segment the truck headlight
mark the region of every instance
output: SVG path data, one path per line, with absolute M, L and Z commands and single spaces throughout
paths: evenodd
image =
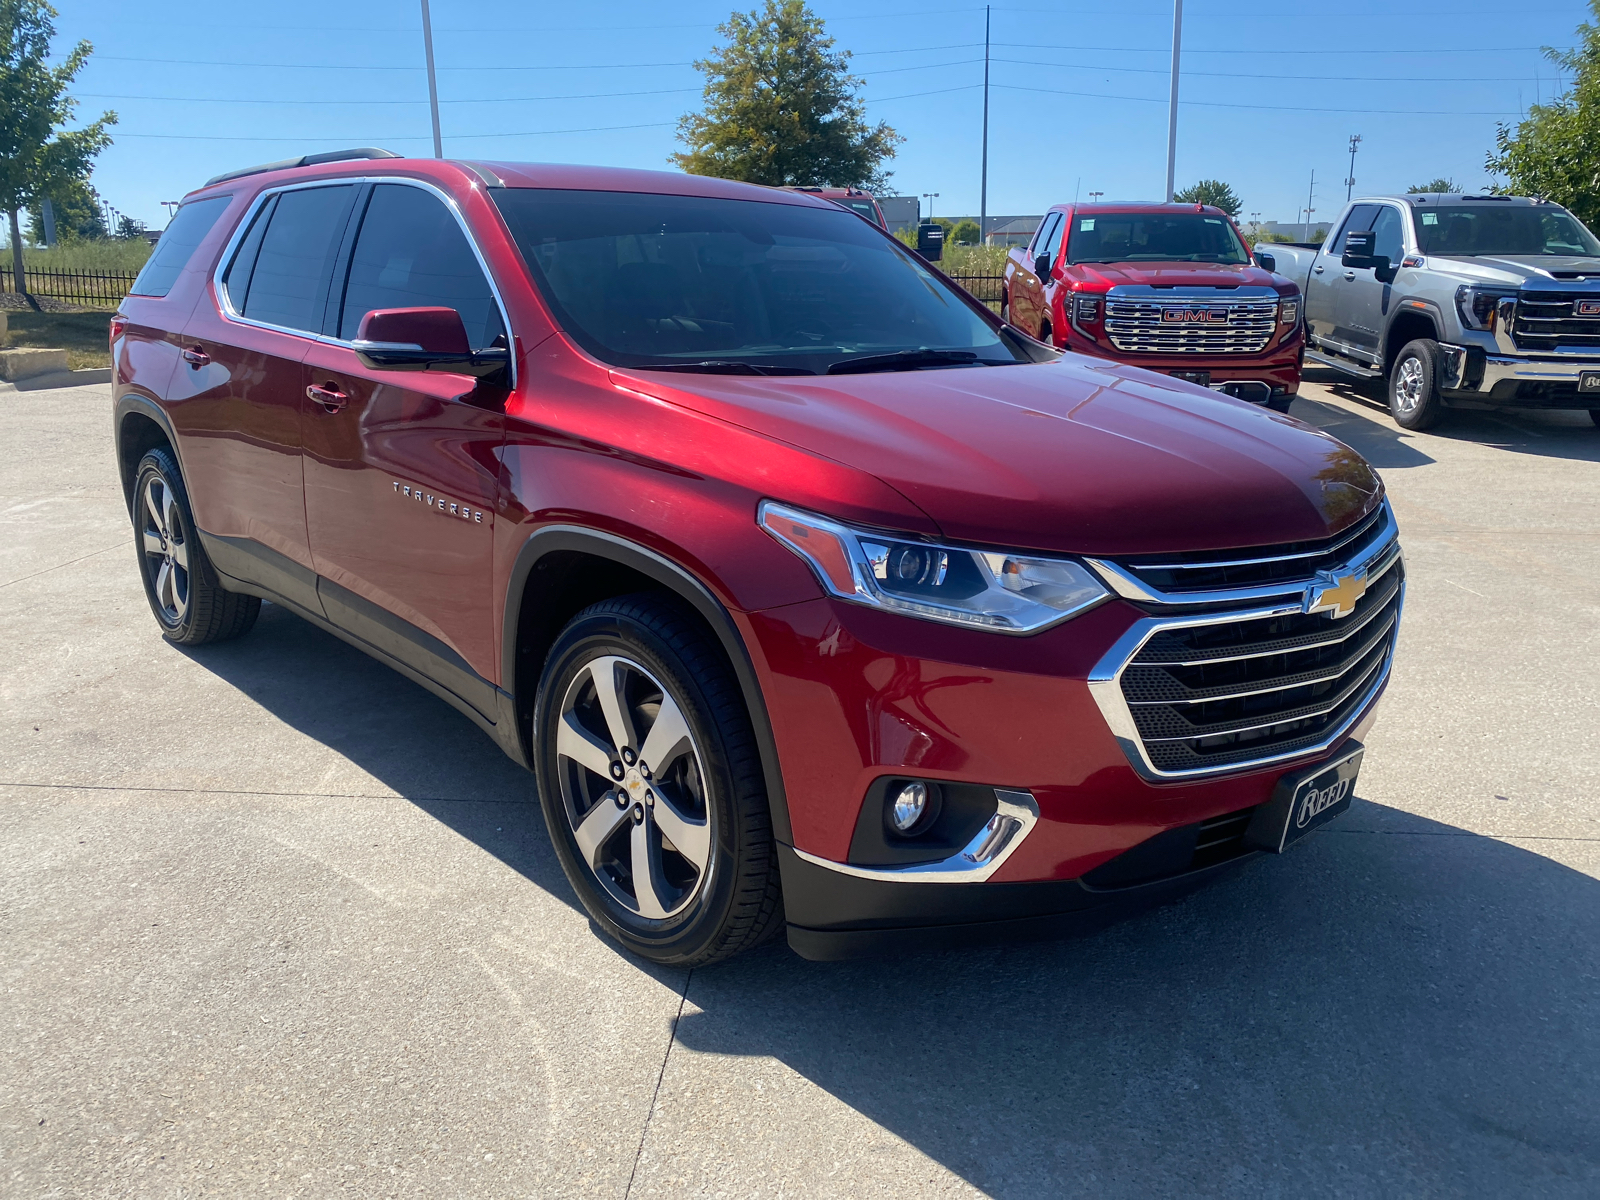
M 1497 322 L 1497 308 L 1500 300 L 1517 296 L 1516 290 L 1502 287 L 1463 285 L 1456 290 L 1456 307 L 1465 326 L 1474 330 L 1495 331 Z
M 1300 311 L 1300 297 L 1286 297 L 1279 300 L 1279 325 L 1293 325 L 1298 322 Z
M 758 524 L 806 561 L 828 592 L 840 599 L 923 619 L 998 632 L 1032 633 L 1088 610 L 1111 594 L 1083 564 L 1064 558 L 961 548 L 900 539 L 874 531 L 855 529 L 823 517 L 766 500 L 758 508 Z

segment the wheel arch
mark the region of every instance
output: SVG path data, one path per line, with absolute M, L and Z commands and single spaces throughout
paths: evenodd
M 131 513 L 133 504 L 133 491 L 139 462 L 147 452 L 159 446 L 166 446 L 178 460 L 179 468 L 183 469 L 176 438 L 166 415 L 156 404 L 141 396 L 124 396 L 117 404 L 115 419 L 115 449 L 117 456 L 118 470 L 126 505 Z
M 792 845 L 792 832 L 774 735 L 757 675 L 743 636 L 725 606 L 691 571 L 654 550 L 606 532 L 580 526 L 549 525 L 533 533 L 520 548 L 509 576 L 502 632 L 501 668 L 502 687 L 510 693 L 525 761 L 535 762 L 531 736 L 531 718 L 538 681 L 552 645 L 568 619 L 597 600 L 638 591 L 658 591 L 672 596 L 696 614 L 724 651 L 747 706 L 761 760 L 775 838 Z
M 1386 330 L 1384 340 L 1383 369 L 1385 377 L 1389 375 L 1400 352 L 1407 343 L 1420 338 L 1442 340 L 1441 332 L 1445 327 L 1439 310 L 1432 302 L 1418 299 L 1404 299 L 1396 307 Z

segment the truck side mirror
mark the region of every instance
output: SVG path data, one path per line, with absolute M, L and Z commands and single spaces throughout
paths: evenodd
M 1376 244 L 1376 234 L 1372 231 L 1354 231 L 1347 233 L 1341 259 L 1341 266 L 1360 269 L 1374 267 L 1374 251 Z
M 942 257 L 942 250 L 944 239 L 944 228 L 935 222 L 923 222 L 918 225 L 917 238 L 917 253 L 928 262 L 938 262 Z
M 1263 251 L 1258 250 L 1255 254 L 1255 260 L 1258 266 L 1270 272 L 1276 272 L 1276 261 L 1274 255 Z
M 1047 280 L 1052 267 L 1052 261 L 1050 253 L 1041 253 L 1035 258 L 1033 266 L 1035 274 L 1042 280 Z

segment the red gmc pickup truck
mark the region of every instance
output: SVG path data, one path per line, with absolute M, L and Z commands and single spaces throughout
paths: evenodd
M 1239 232 L 1222 210 L 1199 204 L 1119 203 L 1056 206 L 1046 214 L 1028 247 L 1012 249 L 1004 269 L 1003 316 L 1023 331 L 1060 348 L 1116 360 L 1167 374 L 1285 412 L 1298 390 L 1304 346 L 1299 288 L 1292 281 L 1256 266 Z
M 454 706 L 532 774 L 550 837 L 573 888 L 601 930 L 656 963 L 709 964 L 783 932 L 813 959 L 1072 928 L 1103 910 L 1146 905 L 1298 838 L 1348 808 L 1364 735 L 1390 671 L 1403 594 L 1401 546 L 1378 476 L 1326 433 L 1188 383 L 1048 348 L 1009 326 L 883 231 L 817 196 L 701 177 L 612 168 L 411 160 L 370 149 L 318 155 L 217 177 L 185 199 L 112 323 L 115 444 L 142 584 L 162 636 L 192 653 L 250 631 L 264 600 L 350 642 Z

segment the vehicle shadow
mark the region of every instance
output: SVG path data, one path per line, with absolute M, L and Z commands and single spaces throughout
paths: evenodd
M 1319 400 L 1314 393 L 1302 393 L 1292 405 L 1290 415 L 1327 430 L 1381 469 L 1429 465 L 1436 460 L 1426 452 L 1433 440 L 1464 442 L 1545 457 L 1600 462 L 1600 430 L 1582 410 L 1448 409 L 1438 424 L 1426 431 L 1414 432 L 1400 429 L 1389 414 L 1382 384 L 1356 380 L 1330 370 L 1306 371 L 1306 382 L 1319 384 L 1348 407 Z
M 1364 801 L 1332 827 L 1283 858 L 1264 859 L 1178 904 L 1075 941 L 855 964 L 806 964 L 778 947 L 693 975 L 678 1036 L 684 1046 L 713 1055 L 769 1055 L 992 1196 L 1595 1194 L 1600 1185 L 1600 1112 L 1594 1082 L 1600 1069 L 1600 882 L 1536 854 Z
M 257 625 L 247 637 L 210 646 L 179 649 L 294 728 L 345 757 L 388 788 L 505 863 L 545 891 L 581 911 L 549 842 L 532 775 L 507 758 L 496 743 L 455 709 L 386 666 L 281 607 L 264 602 Z

